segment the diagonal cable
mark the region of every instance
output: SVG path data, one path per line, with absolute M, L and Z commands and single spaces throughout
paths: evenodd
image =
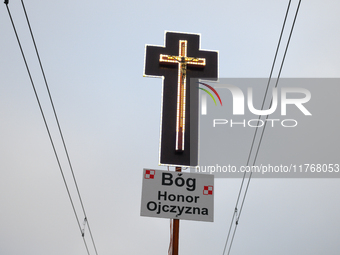
M 50 102 L 52 107 L 55 118 L 58 128 L 60 136 L 62 141 L 63 147 L 65 151 L 70 169 L 72 174 L 73 179 L 81 205 L 84 215 L 84 216 L 87 220 L 87 224 L 91 238 L 96 254 L 98 255 L 97 250 L 89 223 L 88 219 L 83 202 L 79 189 L 73 169 L 70 158 L 65 141 L 61 128 L 54 104 L 46 77 L 41 60 L 35 40 L 26 9 L 23 0 L 21 0 L 22 5 L 30 32 L 31 36 L 34 46 L 39 63 L 42 74 L 44 79 L 45 85 L 46 88 L 48 93 Z
M 294 28 L 299 9 L 300 8 L 301 0 L 299 0 L 299 1 L 292 25 L 287 44 L 285 50 L 283 58 L 281 64 L 277 80 L 275 86 L 275 88 L 277 88 L 281 73 L 286 56 L 286 55 Z M 244 196 L 242 202 L 238 217 L 236 222 L 238 223 L 243 207 L 248 190 L 250 182 L 252 176 L 252 172 L 251 172 L 249 177 Z M 266 123 L 265 122 L 261 135 L 259 143 L 257 147 L 257 148 L 253 163 L 252 165 L 255 165 L 258 154 L 261 144 L 266 125 Z M 228 253 L 228 255 L 230 254 L 230 252 L 233 242 L 237 228 L 238 224 L 236 224 L 234 230 L 229 248 Z M 272 99 L 270 105 L 269 109 L 270 108 L 272 104 Z M 267 120 L 269 115 L 267 115 L 266 118 Z
M 272 65 L 271 70 L 268 81 L 264 97 L 262 105 L 261 110 L 263 110 L 265 101 L 266 99 L 271 79 L 275 65 L 277 57 L 281 42 L 286 22 L 290 7 L 291 3 L 291 0 L 289 0 L 288 6 L 287 7 L 286 12 L 279 39 L 276 50 L 274 59 Z M 225 254 L 226 247 L 229 240 L 231 230 L 234 219 L 237 212 L 238 205 L 243 188 L 244 182 L 246 176 L 246 172 L 244 172 L 242 180 L 237 199 L 235 207 L 235 209 L 230 225 L 228 233 L 223 252 L 222 254 Z M 258 126 L 257 126 L 253 137 L 246 165 L 249 166 L 250 157 L 251 157 L 255 141 L 256 135 L 257 137 Z M 259 115 L 259 121 L 260 119 L 261 115 L 260 117 Z
M 34 91 L 35 97 L 37 101 L 43 120 L 53 149 L 58 165 L 60 171 L 65 185 L 69 199 L 71 203 L 76 220 L 80 231 L 82 231 L 78 216 L 68 187 L 62 167 L 60 162 L 59 157 L 54 144 L 46 119 L 45 115 L 40 102 L 33 79 L 24 53 L 14 22 L 9 8 L 8 5 L 8 1 L 5 1 L 6 6 L 9 17 L 11 21 L 12 26 L 15 33 L 18 44 L 28 73 L 32 87 Z M 85 239 L 83 237 L 84 244 L 86 248 L 88 255 L 90 255 L 87 244 Z

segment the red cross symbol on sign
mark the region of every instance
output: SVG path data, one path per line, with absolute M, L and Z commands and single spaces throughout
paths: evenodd
M 213 193 L 213 186 L 209 185 L 210 186 L 204 186 L 203 195 L 212 195 Z
M 155 173 L 155 171 L 153 170 L 146 170 L 145 173 L 145 179 L 154 179 Z

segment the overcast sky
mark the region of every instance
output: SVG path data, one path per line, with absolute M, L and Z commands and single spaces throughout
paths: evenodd
M 145 44 L 164 45 L 164 31 L 201 33 L 201 49 L 219 50 L 219 77 L 268 77 L 289 0 L 223 1 L 45 1 L 30 0 L 25 3 L 55 105 L 99 254 L 166 254 L 169 243 L 169 219 L 140 217 L 140 209 L 143 168 L 167 169 L 158 165 L 158 157 L 162 80 L 143 77 Z M 87 254 L 84 245 L 30 82 L 4 3 L 0 9 L 0 172 L 0 254 L 10 255 L 65 254 Z M 251 183 L 232 249 L 231 254 L 340 254 L 340 232 L 339 179 L 254 179 Z M 340 77 L 340 64 L 339 51 L 340 3 L 329 0 L 302 1 L 281 77 Z M 215 211 L 214 222 L 180 221 L 180 254 L 222 254 L 241 179 L 215 179 Z M 62 163 L 72 196 L 76 200 L 76 194 L 51 109 L 20 1 L 10 0 L 9 5 Z M 316 146 L 326 129 L 309 135 L 309 146 Z M 320 148 L 319 153 L 326 156 L 338 149 L 338 145 Z M 288 23 L 290 27 L 298 1 L 293 0 Z M 266 149 L 274 155 L 280 144 L 268 143 Z M 81 222 L 84 218 L 79 203 L 74 203 Z M 338 141 L 339 134 L 327 132 L 328 139 Z M 86 229 L 85 234 L 91 253 L 95 255 Z M 292 147 L 288 149 L 298 154 L 300 147 Z M 288 28 L 283 38 L 286 43 Z M 340 163 L 336 162 L 313 162 L 318 163 Z M 324 123 L 332 123 L 331 118 Z M 339 107 L 335 101 L 332 106 Z

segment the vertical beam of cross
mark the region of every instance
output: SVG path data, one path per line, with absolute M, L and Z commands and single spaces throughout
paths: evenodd
M 166 55 L 160 54 L 160 60 L 159 58 L 160 63 L 171 64 L 178 63 L 178 73 L 177 96 L 177 100 L 176 123 L 176 151 L 180 151 L 184 150 L 185 122 L 186 113 L 185 115 L 186 105 L 186 79 L 187 65 L 191 66 L 204 67 L 205 65 L 205 58 L 187 57 L 187 40 L 179 40 L 179 55 L 177 56 Z

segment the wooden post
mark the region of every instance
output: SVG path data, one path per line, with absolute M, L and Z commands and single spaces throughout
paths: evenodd
M 171 235 L 172 235 L 171 240 L 172 238 L 172 251 L 171 255 L 178 255 L 179 245 L 179 219 L 173 219 L 173 229 Z M 176 172 L 181 172 L 181 167 L 176 167 Z

